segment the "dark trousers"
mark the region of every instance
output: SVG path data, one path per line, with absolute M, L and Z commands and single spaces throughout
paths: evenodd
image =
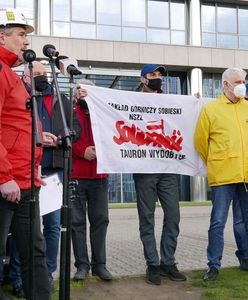
M 135 182 L 135 186 L 137 197 L 137 205 L 139 217 L 139 223 L 140 237 L 143 244 L 145 258 L 148 265 L 173 265 L 175 262 L 175 253 L 177 245 L 177 239 L 179 232 L 179 220 L 180 222 L 179 201 L 178 175 L 172 174 L 134 174 L 133 177 Z M 160 244 L 160 261 L 156 246 L 156 242 L 154 230 L 155 222 L 154 214 L 155 212 L 156 203 L 159 199 L 164 213 L 162 234 Z
M 61 213 L 60 209 L 55 211 L 54 211 L 47 214 L 42 217 L 43 225 L 43 235 L 45 239 L 46 249 L 46 261 L 48 270 L 49 280 L 53 279 L 53 272 L 55 272 L 57 268 L 57 260 L 59 244 L 60 234 L 60 217 Z M 12 283 L 13 287 L 19 287 L 22 283 L 21 273 L 21 269 L 18 250 L 17 251 L 15 240 L 11 238 L 10 253 L 10 276 Z M 42 169 L 42 174 L 48 176 L 57 173 L 61 182 L 63 181 L 63 171 L 60 169 L 48 168 L 44 168 L 46 169 Z
M 109 222 L 108 213 L 108 179 L 98 179 L 94 180 L 78 180 L 78 185 L 75 194 L 76 197 L 72 204 L 71 218 L 72 222 L 72 240 L 75 259 L 75 266 L 78 268 L 90 269 L 90 264 L 87 247 L 87 225 L 86 218 L 87 212 L 90 225 L 90 240 L 92 257 L 91 258 L 91 267 L 94 268 L 106 264 L 106 241 L 107 227 Z
M 30 190 L 21 190 L 21 199 L 19 204 L 12 204 L 1 198 L 0 199 L 0 262 L 2 262 L 5 256 L 6 248 L 6 240 L 11 227 L 11 231 L 14 239 L 15 239 L 20 256 L 22 271 L 23 285 L 26 299 L 30 300 L 29 272 L 30 272 L 29 267 L 30 257 L 29 253 L 30 217 Z M 35 210 L 34 229 L 34 270 L 35 300 L 50 300 L 50 293 L 48 279 L 48 275 L 45 257 L 45 244 L 43 236 L 40 229 L 40 223 L 39 204 L 36 200 Z M 38 200 L 39 189 L 35 189 L 35 196 Z

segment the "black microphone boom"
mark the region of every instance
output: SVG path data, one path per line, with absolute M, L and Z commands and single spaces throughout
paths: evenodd
M 52 44 L 48 44 L 44 46 L 43 49 L 43 54 L 47 57 L 53 57 L 53 56 L 57 57 L 59 54 L 60 53 L 56 50 L 55 46 L 51 45 Z
M 55 63 L 56 67 L 60 70 L 60 60 L 67 59 L 68 59 L 68 56 L 65 56 L 61 55 L 57 57 L 56 56 Z
M 34 61 L 36 58 L 36 54 L 33 50 L 29 49 L 28 49 L 24 51 L 23 56 L 24 60 L 29 63 Z
M 65 75 L 66 72 L 70 74 L 71 75 L 82 75 L 82 73 L 81 71 L 77 69 L 77 67 L 73 64 L 64 63 L 63 60 L 70 60 L 67 56 L 59 56 L 55 59 L 55 63 L 56 67 L 60 70 L 63 75 Z M 61 68 L 60 62 L 62 63 L 64 67 Z M 73 60 L 71 58 L 72 62 Z

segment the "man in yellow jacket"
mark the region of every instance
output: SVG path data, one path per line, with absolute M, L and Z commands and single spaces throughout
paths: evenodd
M 209 231 L 208 232 L 208 244 L 207 253 L 209 270 L 204 276 L 204 280 L 209 281 L 216 280 L 218 276 L 223 252 L 224 242 L 224 230 L 231 201 L 233 201 L 233 211 L 234 233 L 238 249 L 236 255 L 240 262 L 241 269 L 248 270 L 248 241 L 247 237 L 248 227 L 248 123 L 248 103 L 245 99 L 246 90 L 245 83 L 246 72 L 238 68 L 230 68 L 225 70 L 222 76 L 223 93 L 215 100 L 204 107 L 199 117 L 195 132 L 195 147 L 201 157 L 206 164 L 208 175 L 208 182 L 212 189 L 212 208 Z

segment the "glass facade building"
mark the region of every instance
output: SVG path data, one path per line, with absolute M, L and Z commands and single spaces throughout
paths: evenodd
M 247 69 L 248 53 L 248 0 L 238 1 L 216 0 L 101 0 L 1 0 L 0 7 L 13 7 L 21 9 L 31 24 L 35 25 L 35 32 L 31 36 L 31 47 L 36 51 L 38 59 L 44 59 L 41 49 L 44 44 L 54 44 L 63 54 L 77 59 L 79 68 L 84 75 L 77 77 L 76 81 L 83 77 L 90 79 L 98 86 L 135 91 L 139 85 L 139 71 L 144 64 L 151 63 L 166 65 L 167 71 L 163 81 L 163 89 L 165 93 L 180 94 L 193 94 L 198 90 L 203 96 L 213 98 L 219 95 L 221 91 L 221 74 L 227 67 L 236 66 Z M 131 174 L 111 174 L 109 188 L 110 202 L 135 202 L 134 188 Z M 190 200 L 190 189 L 192 178 L 180 176 L 181 200 Z M 68 78 L 59 75 L 59 82 L 62 91 L 68 92 Z

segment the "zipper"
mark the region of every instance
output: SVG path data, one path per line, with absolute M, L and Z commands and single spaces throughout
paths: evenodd
M 248 193 L 248 189 L 245 181 L 245 176 L 244 161 L 244 142 L 242 136 L 242 131 L 240 123 L 240 120 L 237 112 L 237 108 L 234 104 L 234 108 L 237 120 L 238 120 L 238 123 L 240 135 L 242 151 L 242 159 L 243 175 L 243 181 L 246 193 L 247 191 Z
M 244 183 L 243 181 L 244 185 L 245 191 L 248 192 L 247 186 L 244 178 Z
M 87 140 L 91 143 L 89 144 L 93 144 L 93 137 L 91 137 L 91 126 L 90 115 L 88 115 L 84 112 L 85 113 L 86 127 Z M 90 176 L 92 179 L 93 175 L 93 161 L 90 161 Z

